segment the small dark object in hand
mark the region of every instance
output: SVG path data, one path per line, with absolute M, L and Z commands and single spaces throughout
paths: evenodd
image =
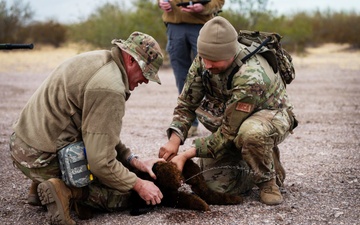
M 212 0 L 200 0 L 196 1 L 192 1 L 186 2 L 177 3 L 176 6 L 180 6 L 185 7 L 189 5 L 191 5 L 199 3 L 203 5 L 204 5 L 210 2 Z

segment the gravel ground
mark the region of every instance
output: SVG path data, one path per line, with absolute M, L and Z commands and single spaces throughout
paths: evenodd
M 234 206 L 211 206 L 211 212 L 200 212 L 159 207 L 150 213 L 136 217 L 130 216 L 128 211 L 101 214 L 97 213 L 92 220 L 82 221 L 76 218 L 77 224 L 193 224 L 360 224 L 360 191 L 360 169 L 359 165 L 360 135 L 360 52 L 347 50 L 346 46 L 326 45 L 321 48 L 309 49 L 310 54 L 305 57 L 294 57 L 297 75 L 296 79 L 288 88 L 300 125 L 288 139 L 280 145 L 282 161 L 287 173 L 283 193 L 285 202 L 277 206 L 266 206 L 259 202 L 258 189 L 254 188 L 242 204 Z M 2 192 L 0 199 L 0 224 L 47 224 L 46 211 L 43 207 L 36 207 L 25 204 L 30 181 L 20 172 L 14 168 L 10 159 L 8 147 L 8 138 L 11 133 L 11 125 L 30 96 L 54 67 L 66 58 L 78 53 L 70 48 L 23 51 L 0 52 L 0 132 L 0 185 Z M 160 146 L 166 142 L 165 131 L 170 121 L 177 94 L 171 69 L 163 68 L 160 73 L 162 86 L 151 83 L 138 87 L 128 101 L 123 130 L 121 134 L 122 140 L 142 157 L 156 157 Z M 191 143 L 193 139 L 188 139 L 180 151 L 186 149 Z M 209 133 L 200 125 L 200 137 Z

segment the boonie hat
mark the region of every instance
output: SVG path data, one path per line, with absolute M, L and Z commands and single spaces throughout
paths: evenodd
M 206 22 L 199 32 L 197 43 L 197 50 L 199 55 L 203 58 L 213 61 L 218 61 L 227 60 L 236 55 L 240 47 L 240 45 L 237 40 L 238 36 L 237 32 L 230 22 L 221 16 L 217 16 L 212 19 Z
M 142 71 L 145 78 L 151 81 L 161 84 L 158 74 L 159 69 L 163 62 L 163 55 L 160 47 L 156 40 L 152 37 L 150 35 L 139 32 L 133 32 L 126 41 L 120 39 L 116 39 L 112 40 L 111 44 L 116 44 L 119 48 L 123 50 L 132 56 L 137 62 Z

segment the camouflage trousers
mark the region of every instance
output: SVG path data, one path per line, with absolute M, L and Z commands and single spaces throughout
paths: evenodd
M 57 156 L 53 153 L 46 153 L 33 148 L 24 142 L 13 133 L 10 138 L 10 149 L 11 157 L 15 166 L 27 177 L 36 183 L 40 183 L 52 178 L 61 178 L 61 173 Z M 123 210 L 131 206 L 131 202 L 129 200 L 131 192 L 122 192 L 108 187 L 102 184 L 96 179 L 93 183 L 83 188 L 85 193 L 89 195 L 81 202 L 77 202 L 78 204 L 89 206 L 93 208 L 105 211 L 110 211 Z
M 251 189 L 254 185 L 270 180 L 276 177 L 279 171 L 275 171 L 275 166 L 274 157 L 278 157 L 279 162 L 280 160 L 279 156 L 274 153 L 273 149 L 276 150 L 278 145 L 289 135 L 293 123 L 293 119 L 286 110 L 261 110 L 248 118 L 242 123 L 234 140 L 234 148 L 224 150 L 222 155 L 216 159 L 208 158 L 199 159 L 199 164 L 203 171 L 203 174 L 209 187 L 214 190 L 221 192 L 236 194 L 241 194 L 246 192 Z M 285 174 L 282 175 L 283 179 Z

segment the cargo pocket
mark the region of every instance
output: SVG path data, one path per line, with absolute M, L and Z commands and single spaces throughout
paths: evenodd
M 279 109 L 275 114 L 271 121 L 272 124 L 276 130 L 278 136 L 274 137 L 275 145 L 276 145 L 284 141 L 287 136 L 289 135 L 292 122 L 292 121 L 286 109 Z

